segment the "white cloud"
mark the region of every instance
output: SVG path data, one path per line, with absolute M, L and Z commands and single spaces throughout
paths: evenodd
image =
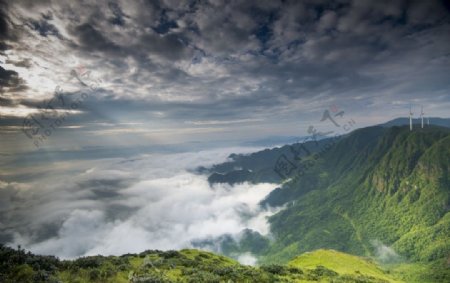
M 388 246 L 387 246 L 380 241 L 378 240 L 374 240 L 371 242 L 375 250 L 375 255 L 376 257 L 380 262 L 387 263 L 393 262 L 401 260 L 401 258 L 394 249 Z
M 14 245 L 19 244 L 34 252 L 42 254 L 52 254 L 65 258 L 87 255 L 102 254 L 121 254 L 129 252 L 138 252 L 148 249 L 178 249 L 192 246 L 190 242 L 205 239 L 215 238 L 225 234 L 237 235 L 247 228 L 257 231 L 263 234 L 269 234 L 269 229 L 266 217 L 274 213 L 259 207 L 259 203 L 269 192 L 275 188 L 277 184 L 260 184 L 256 185 L 245 183 L 233 185 L 219 184 L 210 187 L 206 175 L 193 174 L 191 170 L 200 165 L 208 165 L 226 160 L 228 153 L 250 150 L 248 149 L 215 150 L 196 153 L 164 154 L 146 155 L 134 160 L 113 160 L 99 161 L 93 168 L 91 160 L 84 169 L 78 163 L 76 169 L 78 173 L 66 174 L 51 178 L 46 177 L 34 183 L 38 190 L 21 193 L 20 203 L 28 203 L 18 215 L 14 211 L 20 204 L 11 199 L 11 209 L 7 211 L 9 221 L 20 221 L 31 224 L 27 229 L 14 229 L 14 240 L 9 244 Z M 52 226 L 54 231 L 48 231 L 48 226 Z
M 238 255 L 238 260 L 241 264 L 248 265 L 252 265 L 252 266 L 256 265 L 257 261 L 257 258 L 250 253 L 244 253 L 239 256 Z

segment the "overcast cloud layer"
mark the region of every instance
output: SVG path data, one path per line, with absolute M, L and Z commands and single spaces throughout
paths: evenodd
M 181 1 L 114 1 L 7 1 L 0 3 L 0 86 L 2 149 L 18 151 L 33 148 L 33 142 L 21 132 L 24 117 L 37 111 L 42 102 L 53 97 L 57 85 L 66 96 L 65 104 L 56 101 L 54 108 L 66 108 L 85 88 L 69 73 L 75 69 L 81 74 L 90 71 L 89 81 L 95 80 L 99 85 L 51 134 L 53 139 L 38 146 L 67 148 L 85 145 L 169 143 L 177 142 L 252 138 L 273 135 L 304 135 L 308 125 L 319 120 L 323 109 L 333 105 L 346 109 L 362 126 L 386 121 L 390 118 L 407 115 L 411 102 L 417 116 L 420 105 L 424 104 L 426 116 L 449 116 L 450 26 L 449 7 L 446 1 L 360 1 Z

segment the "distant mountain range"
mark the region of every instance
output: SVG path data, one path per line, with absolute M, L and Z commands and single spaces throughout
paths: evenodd
M 243 146 L 252 146 L 271 147 L 278 146 L 286 144 L 292 144 L 298 142 L 298 141 L 303 139 L 305 137 L 289 136 L 270 136 L 268 137 L 256 140 L 246 141 L 240 144 Z
M 424 117 L 424 125 L 430 124 L 431 125 L 446 127 L 450 127 L 450 118 L 429 117 Z M 381 125 L 385 127 L 400 126 L 409 125 L 409 118 L 405 118 L 401 117 L 403 118 L 396 118 Z M 419 118 L 413 118 L 413 125 L 421 126 L 421 119 Z
M 260 205 L 284 206 L 280 212 L 269 218 L 273 239 L 260 246 L 265 241 L 253 233 L 246 233 L 252 237 L 244 237 L 245 243 L 234 242 L 234 253 L 245 250 L 258 253 L 261 263 L 283 263 L 301 253 L 323 248 L 337 250 L 357 255 L 375 257 L 385 262 L 412 261 L 421 266 L 423 272 L 407 282 L 450 282 L 450 138 L 449 119 L 434 118 L 430 120 L 431 125 L 423 129 L 416 127 L 413 131 L 409 131 L 409 119 L 399 118 L 382 125 L 360 129 L 336 139 L 325 139 L 317 142 L 311 141 L 304 144 L 293 144 L 245 155 L 229 155 L 232 161 L 210 167 L 210 183 L 221 182 L 232 183 L 245 182 L 278 182 L 281 186 L 274 190 Z
M 300 140 L 302 140 L 306 137 L 302 136 L 271 136 L 255 140 L 246 141 L 241 143 L 242 146 L 254 146 L 269 147 L 267 148 L 283 145 L 296 143 Z M 426 126 L 429 120 L 430 125 L 433 125 L 445 127 L 450 127 L 450 118 L 428 117 L 430 118 L 424 117 L 424 123 Z M 391 120 L 380 125 L 386 127 L 398 126 L 409 125 L 409 118 L 404 117 Z M 418 126 L 422 123 L 420 118 L 413 118 L 413 124 Z

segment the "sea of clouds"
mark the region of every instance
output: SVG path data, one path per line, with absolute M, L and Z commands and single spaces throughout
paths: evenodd
M 194 169 L 200 166 L 207 166 L 225 161 L 230 153 L 254 152 L 255 148 L 228 148 L 193 152 L 165 154 L 149 154 L 131 158 L 117 158 L 47 162 L 41 166 L 39 177 L 26 182 L 18 180 L 13 182 L 0 181 L 0 241 L 11 246 L 19 245 L 35 253 L 55 255 L 64 258 L 101 254 L 106 255 L 115 255 L 141 252 L 147 249 L 155 249 L 166 250 L 192 247 L 192 242 L 219 237 L 226 234 L 237 235 L 244 229 L 248 228 L 259 232 L 266 236 L 269 232 L 267 219 L 275 210 L 259 207 L 259 202 L 263 199 L 275 188 L 276 184 L 255 184 L 244 183 L 231 186 L 227 184 L 210 185 L 207 180 L 207 175 L 197 173 Z M 241 256 L 244 263 L 255 264 L 254 256 L 246 254 Z

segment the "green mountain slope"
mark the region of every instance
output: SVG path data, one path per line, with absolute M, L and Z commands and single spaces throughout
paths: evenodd
M 435 274 L 427 277 L 430 282 L 442 282 L 442 278 L 450 282 L 450 273 L 447 261 L 450 261 L 450 184 L 449 180 L 450 152 L 450 129 L 435 126 L 409 131 L 409 127 L 371 127 L 357 130 L 324 148 L 327 143 L 320 145 L 309 155 L 303 156 L 297 166 L 305 168 L 302 173 L 294 176 L 269 195 L 263 204 L 275 205 L 286 205 L 283 210 L 269 218 L 274 241 L 260 253 L 262 263 L 285 263 L 298 254 L 323 248 L 338 250 L 357 255 L 376 257 L 387 263 L 403 261 L 420 262 L 428 266 L 428 270 L 433 270 Z M 273 168 L 274 163 L 266 165 Z
M 343 253 L 333 250 L 315 250 L 317 251 L 305 253 L 288 262 L 288 266 L 296 267 L 305 270 L 316 269 L 319 265 L 343 275 L 354 276 L 362 276 L 375 278 L 381 281 L 386 280 L 386 281 L 397 282 L 376 264 L 372 260 L 363 258 L 356 256 Z
M 61 261 L 53 257 L 32 255 L 21 250 L 15 250 L 0 245 L 0 281 L 5 283 L 16 282 L 26 283 L 31 282 L 137 282 L 155 283 L 160 282 L 259 282 L 325 282 L 356 283 L 360 282 L 373 283 L 402 282 L 394 279 L 383 271 L 375 264 L 364 259 L 331 251 L 320 251 L 298 257 L 287 265 L 269 265 L 258 267 L 244 266 L 231 259 L 210 253 L 197 250 L 164 251 L 148 251 L 138 254 L 130 254 L 119 256 L 95 256 L 79 258 L 72 261 Z
M 337 144 L 318 161 L 314 170 L 291 181 L 282 190 L 284 194 L 298 197 L 285 209 L 270 218 L 271 227 L 276 239 L 272 249 L 268 254 L 274 259 L 285 261 L 298 253 L 321 248 L 330 248 L 362 255 L 374 255 L 373 241 L 380 241 L 385 244 L 392 245 L 401 255 L 414 260 L 428 261 L 446 257 L 450 253 L 449 192 L 448 170 L 449 162 L 450 137 L 447 129 L 433 128 L 422 131 L 410 132 L 406 127 L 395 127 L 385 130 L 378 128 L 369 128 L 357 131 Z M 313 190 L 309 189 L 305 190 L 304 181 L 310 179 L 316 185 Z M 280 199 L 280 195 L 272 195 L 267 199 L 270 204 L 272 198 Z

